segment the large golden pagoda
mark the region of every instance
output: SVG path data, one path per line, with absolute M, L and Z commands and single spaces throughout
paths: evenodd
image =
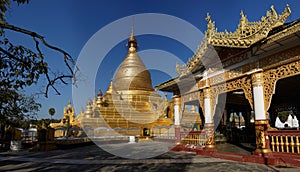
M 104 96 L 100 90 L 94 101 L 89 101 L 85 112 L 83 116 L 80 120 L 83 128 L 86 128 L 87 135 L 90 135 L 88 128 L 92 132 L 94 136 L 103 137 L 108 135 L 110 136 L 114 134 L 126 136 L 140 136 L 138 137 L 151 136 L 153 133 L 152 128 L 156 126 L 165 126 L 167 127 L 173 125 L 173 112 L 169 110 L 171 105 L 166 98 L 162 97 L 153 90 L 150 73 L 147 69 L 137 53 L 137 48 L 138 48 L 136 39 L 132 30 L 132 32 L 127 44 L 128 52 L 126 57 L 117 70 L 113 79 Z M 112 132 L 106 132 L 108 131 L 114 131 Z

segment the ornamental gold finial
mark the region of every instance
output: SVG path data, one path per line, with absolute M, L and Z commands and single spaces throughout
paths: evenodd
M 243 10 L 241 10 L 240 15 L 243 16 L 244 16 L 244 14 Z
M 112 93 L 113 87 L 112 89 L 113 85 L 113 79 L 111 79 L 110 82 L 110 84 L 106 92 L 107 93 Z
M 209 39 L 215 30 L 216 31 L 214 24 L 214 22 L 212 22 L 211 17 L 209 14 L 210 13 L 207 13 L 207 17 L 205 18 L 208 23 L 207 24 L 207 28 L 206 35 Z
M 291 10 L 289 4 L 286 4 L 286 8 L 285 8 L 284 12 L 291 13 Z
M 240 13 L 241 19 L 241 20 L 246 21 L 246 17 L 242 9 Z
M 137 46 L 137 42 L 134 35 L 134 18 L 132 18 L 132 28 L 130 38 L 129 38 L 127 46 L 128 46 L 129 52 L 136 52 Z
M 134 17 L 132 17 L 132 24 L 131 37 L 134 37 Z
M 211 22 L 211 18 L 209 14 L 210 13 L 207 13 L 207 17 L 206 18 L 205 17 L 206 21 Z
M 100 90 L 99 88 L 97 96 L 100 97 L 104 96 L 103 95 L 101 88 Z

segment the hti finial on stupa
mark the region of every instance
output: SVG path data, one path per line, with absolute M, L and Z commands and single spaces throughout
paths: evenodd
M 130 38 L 129 36 L 127 47 L 128 45 L 129 52 L 136 52 L 137 46 L 137 42 L 134 35 L 134 17 L 132 20 L 132 28 Z
M 107 93 L 112 93 L 112 89 L 114 89 L 112 87 L 113 83 L 113 79 L 111 79 L 110 82 L 109 86 L 106 92 Z
M 97 95 L 98 97 L 102 97 L 103 95 L 102 91 L 103 90 L 99 89 Z
M 69 99 L 68 104 L 68 108 L 72 107 L 71 106 L 71 101 Z

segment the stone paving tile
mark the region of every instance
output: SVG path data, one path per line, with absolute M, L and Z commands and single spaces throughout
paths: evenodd
M 77 148 L 61 150 L 57 150 L 46 152 L 28 152 L 24 151 L 20 152 L 4 152 L 0 153 L 0 171 L 74 171 L 107 171 L 111 172 L 116 171 L 212 171 L 224 171 L 228 172 L 233 171 L 259 171 L 263 172 L 274 171 L 300 171 L 300 168 L 279 168 L 258 164 L 237 162 L 197 155 L 193 153 L 179 152 L 174 152 L 170 151 L 159 156 L 148 159 L 142 159 L 138 160 L 121 158 L 117 156 L 105 152 L 95 145 Z M 119 145 L 113 145 L 118 147 Z

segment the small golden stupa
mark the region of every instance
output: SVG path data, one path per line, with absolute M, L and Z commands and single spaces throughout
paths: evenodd
M 137 52 L 138 45 L 132 29 L 131 35 L 128 41 L 128 52 L 126 57 L 117 70 L 114 77 L 103 97 L 102 90 L 99 90 L 97 97 L 93 101 L 89 101 L 87 105 L 86 111 L 80 120 L 83 128 L 88 129 L 84 131 L 89 135 L 88 130 L 90 128 L 94 136 L 102 137 L 106 135 L 112 136 L 112 132 L 105 132 L 113 130 L 117 135 L 130 136 L 149 137 L 152 133 L 151 128 L 155 126 L 169 126 L 173 125 L 173 112 L 169 110 L 171 106 L 167 99 L 162 97 L 153 90 L 150 73 L 146 68 L 144 64 L 138 55 Z
M 72 128 L 74 129 L 75 127 L 80 128 L 81 128 L 81 126 L 78 120 L 80 118 L 76 117 L 75 116 L 75 110 L 73 106 L 71 105 L 71 101 L 69 101 L 67 106 L 64 107 L 64 114 L 60 122 L 56 123 L 51 123 L 49 126 L 56 129 L 55 132 L 54 136 L 57 137 L 67 136 L 71 133 L 67 133 L 67 131 L 64 131 L 68 128 L 66 127 Z M 79 132 L 81 133 L 76 133 L 77 136 L 79 136 L 83 133 Z

